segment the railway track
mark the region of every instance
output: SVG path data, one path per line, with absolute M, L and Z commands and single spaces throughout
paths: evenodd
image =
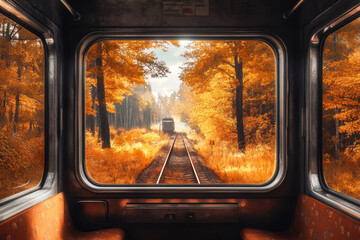
M 222 183 L 222 181 L 208 168 L 203 164 L 202 157 L 198 155 L 196 151 L 183 133 L 178 133 L 175 135 L 171 136 L 168 145 L 163 147 L 155 157 L 152 162 L 137 178 L 136 183 L 159 184 L 207 184 Z
M 176 135 L 170 148 L 165 161 L 163 165 L 157 180 L 155 184 L 166 183 L 179 183 L 179 179 L 181 179 L 181 183 L 194 183 L 199 184 L 201 183 L 199 177 L 192 159 L 187 146 L 187 142 L 182 134 L 176 134 Z

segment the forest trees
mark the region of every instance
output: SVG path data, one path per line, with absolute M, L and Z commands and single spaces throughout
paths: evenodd
M 274 53 L 268 45 L 260 41 L 241 41 L 237 40 L 215 41 L 192 41 L 185 55 L 187 62 L 184 67 L 182 77 L 183 82 L 193 90 L 192 97 L 193 107 L 189 117 L 191 126 L 198 128 L 207 138 L 219 141 L 227 141 L 232 144 L 236 144 L 241 153 L 246 150 L 246 142 L 256 143 L 256 139 L 263 142 L 273 142 L 275 134 L 275 65 Z M 192 94 L 187 91 L 187 96 Z
M 227 40 L 189 41 L 181 43 L 181 48 L 164 57 L 173 70 L 186 61 L 181 69 L 180 78 L 161 79 L 153 82 L 159 95 L 155 97 L 151 92 L 151 87 L 146 81 L 146 75 L 155 73 L 161 77 L 167 73 L 165 63 L 158 61 L 152 51 L 156 48 L 163 48 L 169 43 L 165 41 L 113 41 L 97 42 L 89 51 L 87 58 L 86 87 L 86 112 L 87 116 L 86 149 L 87 170 L 101 183 L 111 183 L 134 182 L 137 176 L 122 178 L 116 169 L 123 168 L 125 172 L 131 172 L 136 168 L 138 173 L 151 162 L 151 158 L 157 154 L 154 150 L 159 150 L 162 144 L 166 143 L 167 136 L 156 131 L 148 131 L 153 119 L 159 120 L 164 117 L 174 117 L 178 131 L 188 131 L 190 139 L 196 144 L 195 149 L 208 160 L 205 164 L 227 183 L 262 183 L 269 179 L 274 172 L 276 145 L 276 63 L 274 53 L 270 46 L 261 41 L 251 40 Z M 211 152 L 215 154 L 208 157 L 209 149 L 200 148 L 210 142 L 216 143 Z M 256 170 L 257 179 L 250 178 Z M 179 89 L 175 90 L 180 79 L 181 81 Z M 179 52 L 184 53 L 183 57 L 179 57 Z M 252 169 L 249 174 L 247 169 Z M 171 89 L 171 92 L 163 89 Z M 184 123 L 179 123 L 179 119 Z
M 0 74 L 0 106 L 1 110 L 0 117 L 0 126 L 9 129 L 11 126 L 15 137 L 19 131 L 18 127 L 19 123 L 27 123 L 29 135 L 35 127 L 39 132 L 43 131 L 44 91 L 44 55 L 42 42 L 39 38 L 30 32 L 3 16 L 0 16 L 0 65 L 2 70 Z
M 113 113 L 108 113 L 110 125 L 114 126 L 115 130 L 121 128 L 125 130 L 129 130 L 135 128 L 145 128 L 150 130 L 154 115 L 153 111 L 155 107 L 155 100 L 151 93 L 151 86 L 148 84 L 144 86 L 142 85 L 137 85 L 130 93 L 130 94 L 125 96 L 124 100 L 120 103 L 114 103 L 115 109 Z
M 138 175 L 150 164 L 157 153 L 169 141 L 167 136 L 159 135 L 157 131 L 150 131 L 156 107 L 155 99 L 151 92 L 151 85 L 147 82 L 147 78 L 163 77 L 170 71 L 164 62 L 157 59 L 154 50 L 166 51 L 169 44 L 177 45 L 176 41 L 128 40 L 99 41 L 90 48 L 86 58 L 85 106 L 87 131 L 85 132 L 86 150 L 86 168 L 91 178 L 100 183 L 112 184 L 117 183 L 135 183 Z
M 360 99 L 359 95 L 360 83 L 360 19 L 357 19 L 329 35 L 326 39 L 323 51 L 322 114 L 322 158 L 325 179 L 330 188 L 353 197 L 360 199 L 360 183 L 359 179 L 360 155 Z
M 101 139 L 103 148 L 110 148 L 110 133 L 108 113 L 120 114 L 122 103 L 128 104 L 124 108 L 128 118 L 132 117 L 131 122 L 135 122 L 134 115 L 129 113 L 135 109 L 127 106 L 130 102 L 138 106 L 137 110 L 143 110 L 143 114 L 137 114 L 138 118 L 142 115 L 145 120 L 145 125 L 150 126 L 151 119 L 149 106 L 153 103 L 153 99 L 149 92 L 150 87 L 146 85 L 145 76 L 150 75 L 153 77 L 158 77 L 165 76 L 169 71 L 164 62 L 160 61 L 156 58 L 152 49 L 160 48 L 166 51 L 166 46 L 171 42 L 165 41 L 143 41 L 139 40 L 125 41 L 102 41 L 95 44 L 89 50 L 86 60 L 87 67 L 86 78 L 86 112 L 88 121 L 88 128 L 94 133 L 96 119 L 99 119 L 99 135 Z M 147 94 L 136 94 L 141 88 L 134 89 L 140 85 L 144 86 L 142 91 L 148 92 Z M 134 93 L 134 98 L 128 97 Z M 124 119 L 124 124 L 130 120 Z M 130 124 L 126 124 L 128 129 Z M 176 44 L 176 42 L 171 43 Z
M 43 173 L 44 159 L 44 104 L 45 84 L 44 71 L 45 67 L 44 62 L 45 57 L 43 45 L 41 39 L 17 23 L 0 14 L 0 123 L 0 199 L 13 194 L 35 186 L 40 182 Z
M 327 39 L 324 46 L 323 69 L 323 129 L 324 151 L 333 156 L 338 160 L 340 152 L 343 152 L 347 147 L 349 151 L 359 149 L 360 123 L 360 103 L 359 99 L 360 77 L 360 55 L 359 57 L 360 48 L 359 44 L 360 40 L 359 34 L 360 30 L 360 20 L 357 20 L 338 31 L 330 35 Z

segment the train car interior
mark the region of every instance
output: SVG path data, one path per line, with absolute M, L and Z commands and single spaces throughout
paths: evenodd
M 274 239 L 360 239 L 360 2 L 355 0 L 35 0 L 0 0 L 0 240 L 24 240 L 97 239 L 101 240 L 176 239 Z

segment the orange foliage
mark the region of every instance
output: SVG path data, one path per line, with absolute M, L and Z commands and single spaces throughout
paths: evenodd
M 146 94 L 140 94 L 135 97 L 137 99 L 129 99 L 133 93 L 141 91 L 148 92 L 150 87 L 145 81 L 146 76 L 157 77 L 165 77 L 169 70 L 163 61 L 159 61 L 155 55 L 154 49 L 162 49 L 165 53 L 168 44 L 178 45 L 177 41 L 135 40 L 124 41 L 118 40 L 109 40 L 95 43 L 88 51 L 86 59 L 86 79 L 85 110 L 88 119 L 87 126 L 92 133 L 95 134 L 95 118 L 97 113 L 99 115 L 100 137 L 103 143 L 102 148 L 111 148 L 111 143 L 109 134 L 110 130 L 109 125 L 115 125 L 110 122 L 108 118 L 109 113 L 116 113 L 120 111 L 121 105 L 126 109 L 126 114 L 121 114 L 125 118 L 121 127 L 128 129 L 145 126 L 149 129 L 152 121 L 151 106 L 153 101 L 153 97 Z M 136 108 L 131 112 L 138 116 L 130 116 L 129 102 L 135 103 L 130 108 Z
M 86 89 L 86 108 L 91 132 L 86 132 L 86 157 L 88 172 L 94 180 L 103 183 L 134 183 L 138 175 L 150 162 L 160 148 L 161 144 L 154 148 L 156 140 L 144 140 L 148 137 L 145 130 L 112 131 L 111 143 L 108 149 L 100 144 L 97 135 L 104 129 L 100 122 L 105 121 L 115 129 L 119 128 L 131 129 L 135 127 L 144 127 L 145 116 L 151 122 L 155 116 L 175 115 L 197 132 L 198 143 L 197 149 L 207 159 L 205 163 L 227 183 L 263 183 L 271 178 L 276 164 L 275 148 L 276 128 L 275 120 L 276 96 L 276 68 L 274 52 L 266 43 L 254 40 L 240 41 L 236 40 L 212 41 L 191 41 L 184 56 L 187 60 L 183 67 L 181 78 L 183 82 L 179 90 L 168 97 L 159 97 L 154 109 L 154 98 L 151 94 L 149 85 L 144 90 L 140 87 L 146 85 L 145 80 L 147 65 L 141 62 L 145 59 L 154 65 L 150 70 L 154 68 L 167 69 L 164 63 L 157 61 L 151 50 L 155 48 L 162 48 L 167 45 L 167 41 L 106 41 L 101 43 L 102 73 L 95 63 L 99 52 L 90 50 L 87 60 Z M 93 91 L 103 76 L 105 89 L 107 114 L 103 114 L 95 108 L 101 105 L 95 98 Z M 213 155 L 209 155 L 209 147 L 205 144 L 213 139 L 217 144 Z M 247 148 L 239 149 L 239 134 L 242 134 Z M 243 123 L 243 130 L 239 131 L 239 123 Z M 108 115 L 110 120 L 104 120 Z M 237 93 L 241 93 L 240 99 Z M 146 108 L 147 112 L 141 112 Z
M 15 139 L 11 132 L 1 131 L 0 132 L 0 199 L 30 188 L 38 185 L 42 177 L 44 169 L 44 137 L 42 136 L 34 138 L 30 138 L 27 136 L 19 136 Z
M 44 165 L 44 95 L 45 91 L 44 80 L 44 51 L 41 39 L 11 20 L 0 14 L 0 86 L 0 199 L 33 187 L 39 184 L 43 175 Z
M 360 39 L 359 35 L 360 31 L 360 19 L 358 19 L 329 35 L 325 42 L 324 48 L 323 65 L 323 116 L 322 123 L 323 127 L 322 132 L 323 166 L 325 179 L 330 188 L 350 196 L 360 199 L 360 103 L 359 93 L 360 89 Z
M 158 61 L 151 49 L 162 48 L 166 52 L 166 45 L 170 42 L 166 41 L 146 41 L 138 40 L 128 41 L 110 40 L 96 43 L 90 48 L 86 58 L 86 113 L 93 115 L 95 114 L 92 104 L 93 99 L 91 94 L 92 86 L 96 87 L 97 78 L 101 72 L 103 72 L 105 83 L 104 81 L 107 109 L 110 112 L 114 112 L 114 108 L 113 103 L 121 103 L 126 95 L 131 95 L 131 90 L 137 85 L 145 85 L 145 78 L 147 74 L 150 74 L 154 77 L 158 76 L 164 76 L 168 71 L 165 64 L 162 62 Z M 102 66 L 100 69 L 95 63 L 97 58 L 102 58 Z M 102 50 L 100 55 L 95 49 L 100 46 Z
M 135 183 L 138 176 L 151 162 L 157 153 L 168 141 L 167 135 L 160 136 L 156 133 L 145 129 L 133 129 L 129 131 L 117 130 L 112 130 L 112 147 L 107 149 L 103 149 L 97 135 L 93 136 L 90 132 L 86 132 L 86 168 L 91 178 L 97 182 L 104 184 L 110 184 Z
M 359 158 L 350 157 L 345 154 L 341 158 L 341 160 L 337 162 L 333 159 L 329 159 L 328 155 L 323 158 L 323 168 L 326 182 L 330 188 L 334 189 L 334 190 L 352 197 L 355 198 L 360 199 L 360 193 L 359 188 L 360 184 L 359 171 L 359 167 L 360 163 Z
M 185 84 L 180 91 L 185 101 L 186 106 L 178 107 L 187 111 L 188 120 L 191 126 L 201 132 L 207 140 L 214 140 L 218 142 L 227 142 L 232 148 L 238 144 L 238 131 L 237 127 L 238 109 L 242 109 L 243 115 L 239 121 L 243 122 L 246 142 L 250 144 L 261 144 L 275 140 L 275 104 L 276 94 L 275 90 L 276 78 L 275 58 L 272 49 L 262 41 L 193 41 L 189 46 L 185 56 L 188 60 L 184 68 L 182 79 Z M 242 99 L 243 105 L 235 104 L 235 90 L 239 84 L 243 85 Z M 240 80 L 236 74 L 234 57 L 241 58 L 243 75 Z
M 191 42 L 185 55 L 188 61 L 185 65 L 182 76 L 183 84 L 180 89 L 179 94 L 182 101 L 176 109 L 180 114 L 198 134 L 194 139 L 197 143 L 195 147 L 204 158 L 207 166 L 211 169 L 226 183 L 263 183 L 270 179 L 274 172 L 276 164 L 275 144 L 276 134 L 275 113 L 276 101 L 276 71 L 274 53 L 268 45 L 260 41 L 197 41 Z M 243 134 L 246 147 L 241 149 L 239 134 Z M 209 144 L 210 140 L 215 142 L 212 156 Z M 237 95 L 240 91 L 242 103 L 238 103 Z M 239 129 L 239 123 L 243 123 L 243 133 Z M 239 86 L 243 87 L 239 90 Z
M 192 141 L 197 143 L 193 145 L 198 152 L 203 157 L 205 165 L 214 171 L 219 178 L 225 183 L 252 184 L 259 184 L 264 183 L 272 177 L 275 171 L 276 162 L 274 161 L 275 155 L 275 151 L 274 144 L 261 144 L 248 146 L 246 152 L 240 152 L 235 148 L 231 148 L 226 144 L 221 144 L 221 143 L 214 145 L 211 151 L 211 146 L 208 141 L 206 141 L 199 137 L 192 134 L 187 134 Z

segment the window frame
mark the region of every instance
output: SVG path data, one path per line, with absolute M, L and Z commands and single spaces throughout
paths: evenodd
M 268 34 L 256 32 L 244 32 L 236 30 L 222 31 L 191 29 L 179 29 L 175 32 L 162 29 L 140 30 L 120 29 L 119 30 L 99 31 L 91 33 L 85 36 L 79 43 L 76 50 L 75 63 L 75 74 L 76 78 L 75 85 L 75 149 L 76 177 L 82 186 L 92 192 L 101 193 L 170 193 L 189 193 L 194 192 L 198 193 L 241 192 L 269 192 L 279 187 L 285 178 L 287 170 L 287 160 L 288 112 L 287 55 L 286 49 L 283 43 L 278 37 Z M 218 40 L 234 39 L 245 40 L 261 40 L 270 46 L 274 53 L 276 61 L 276 114 L 277 118 L 276 123 L 276 169 L 272 178 L 262 184 L 209 184 L 198 186 L 191 186 L 183 184 L 166 184 L 160 186 L 155 184 L 99 184 L 89 177 L 85 168 L 85 81 L 85 63 L 87 51 L 95 42 L 106 40 L 167 40 L 171 39 Z
M 4 1 L 0 1 L 0 13 L 17 23 L 38 37 L 42 42 L 44 53 L 44 169 L 42 178 L 39 185 L 7 197 L 0 200 L 0 222 L 1 222 L 17 214 L 22 211 L 39 203 L 57 193 L 57 178 L 58 174 L 57 159 L 57 146 L 56 142 L 57 134 L 57 97 L 57 92 L 56 88 L 57 80 L 56 48 L 54 34 L 48 26 L 38 20 L 32 13 L 22 6 L 12 2 Z
M 360 17 L 360 4 L 339 15 L 318 28 L 311 35 L 309 45 L 306 69 L 305 90 L 305 116 L 302 120 L 306 132 L 305 136 L 305 170 L 306 168 L 305 178 L 308 194 L 345 213 L 360 221 L 360 200 L 336 191 L 330 188 L 326 183 L 323 171 L 322 152 L 322 110 L 323 96 L 322 92 L 323 82 L 322 76 L 323 72 L 323 51 L 326 39 L 331 34 L 335 32 L 347 24 Z

